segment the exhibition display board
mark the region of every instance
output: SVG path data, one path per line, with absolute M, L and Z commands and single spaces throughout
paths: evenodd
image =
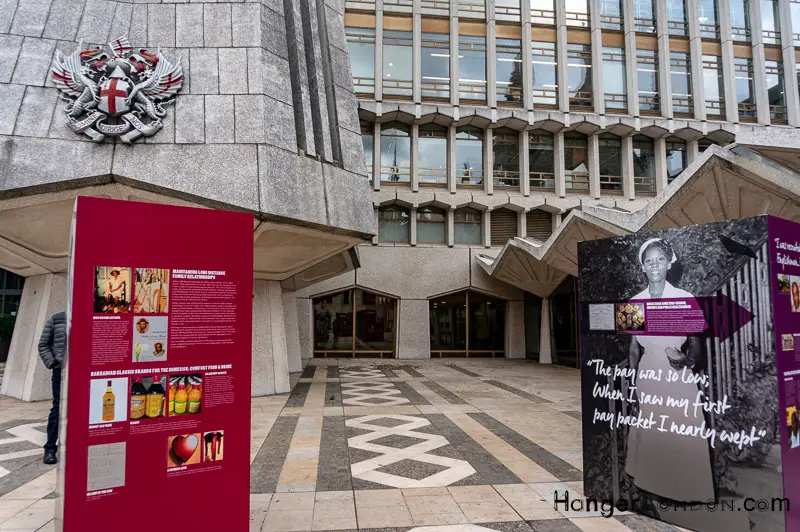
M 584 490 L 586 497 L 615 505 L 617 511 L 632 511 L 700 532 L 800 531 L 800 508 L 791 511 L 792 504 L 800 505 L 800 431 L 798 424 L 800 365 L 800 224 L 763 216 L 723 222 L 647 232 L 581 243 L 579 247 L 579 281 L 584 467 Z
M 138 531 L 145 527 L 187 526 L 209 530 L 247 531 L 249 524 L 249 480 L 253 250 L 253 216 L 249 214 L 84 197 L 75 199 L 69 276 L 68 345 L 62 386 L 61 435 L 56 526 L 65 532 Z

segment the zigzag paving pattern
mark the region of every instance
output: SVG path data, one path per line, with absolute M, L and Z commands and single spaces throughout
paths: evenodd
M 363 360 L 313 360 L 301 374 L 293 375 L 291 394 L 252 399 L 250 532 L 360 531 L 383 532 L 628 532 L 646 530 L 673 532 L 680 529 L 631 514 L 606 519 L 597 513 L 582 513 L 553 508 L 553 493 L 568 491 L 571 498 L 582 497 L 582 459 L 578 371 L 509 360 L 409 361 Z M 39 453 L 49 403 L 25 404 L 0 396 L 0 471 L 0 530 L 54 531 L 53 514 L 55 470 L 41 464 Z

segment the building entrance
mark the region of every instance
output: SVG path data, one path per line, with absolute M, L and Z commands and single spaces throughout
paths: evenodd
M 474 291 L 463 291 L 430 299 L 430 327 L 431 357 L 461 357 L 502 358 L 505 354 L 505 301 Z

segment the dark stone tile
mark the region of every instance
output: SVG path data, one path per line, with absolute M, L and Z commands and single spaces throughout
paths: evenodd
M 396 489 L 391 486 L 375 483 L 357 478 L 354 477 L 352 480 L 353 490 L 363 490 L 386 489 Z
M 315 374 L 317 367 L 316 365 L 308 364 L 304 369 L 301 375 L 301 378 L 313 378 Z
M 359 529 L 359 532 L 405 532 L 409 530 L 414 527 L 400 527 L 398 528 L 363 528 Z
M 298 417 L 289 417 L 279 416 L 273 426 L 251 465 L 250 493 L 271 493 L 275 491 L 280 473 L 291 443 L 292 437 L 298 421 Z
M 343 416 L 324 416 L 322 425 L 319 455 L 318 475 L 316 489 L 320 491 L 351 490 L 352 486 L 350 475 L 350 464 L 349 455 L 346 449 L 346 429 Z
M 386 367 L 382 367 L 381 370 L 387 378 L 397 378 L 397 376 L 393 369 Z
M 0 423 L 0 431 L 4 431 L 18 426 L 36 423 L 40 423 L 47 420 L 47 414 L 41 419 L 26 420 L 16 419 L 2 423 Z M 45 426 L 35 430 L 39 430 L 44 432 Z M 8 434 L 8 437 L 12 437 L 14 435 Z
M 583 476 L 579 470 L 557 456 L 531 441 L 507 426 L 485 413 L 470 413 L 469 416 L 532 460 L 562 481 L 575 481 L 582 480 Z
M 480 523 L 481 527 L 489 528 L 501 532 L 531 532 L 531 527 L 524 521 L 511 521 L 509 522 L 484 523 Z
M 327 378 L 330 379 L 336 379 L 340 378 L 339 371 L 339 366 L 333 365 L 327 367 Z
M 452 392 L 437 383 L 432 381 L 427 380 L 425 381 L 421 381 L 422 384 L 426 386 L 447 401 L 452 404 L 469 404 L 469 403 Z
M 325 398 L 325 407 L 335 407 L 342 406 L 341 386 L 339 382 L 332 382 L 330 381 L 326 383 Z
M 417 480 L 421 480 L 429 477 L 448 469 L 447 467 L 418 461 L 409 459 L 405 459 L 377 469 L 376 471 L 412 479 Z
M 307 396 L 310 389 L 311 383 L 305 382 L 299 382 L 291 392 L 284 406 L 287 407 L 303 407 Z
M 534 532 L 581 532 L 581 529 L 567 519 L 556 519 L 554 520 L 528 521 L 528 523 Z
M 387 417 L 385 418 L 379 418 L 369 421 L 369 424 L 372 425 L 389 428 L 398 426 L 403 425 L 408 423 L 409 421 L 392 418 Z M 359 429 L 355 429 L 349 426 L 349 429 L 354 430 L 361 430 Z M 355 417 L 350 417 L 347 419 L 352 419 Z M 351 437 L 355 434 L 350 434 Z M 354 416 L 357 417 L 362 417 L 360 416 Z
M 548 400 L 527 392 L 523 391 L 501 382 L 493 380 L 486 380 L 484 382 L 512 393 L 520 397 L 522 397 L 535 403 L 551 403 L 553 402 Z
M 0 496 L 4 495 L 37 478 L 57 466 L 43 464 L 42 459 L 42 455 L 35 455 L 35 456 L 16 459 L 2 462 L 3 467 L 12 472 L 0 479 Z
M 390 436 L 385 436 L 370 442 L 372 444 L 381 445 L 398 449 L 404 449 L 423 442 L 426 440 L 425 439 L 401 435 L 388 435 Z
M 674 526 L 667 523 L 646 518 L 646 517 L 638 515 L 622 515 L 613 517 L 634 532 L 677 532 L 679 529 Z
M 430 403 L 407 383 L 405 382 L 395 382 L 394 384 L 413 405 L 429 405 Z
M 447 366 L 461 373 L 472 377 L 479 378 L 482 376 L 478 374 L 454 364 L 447 364 Z

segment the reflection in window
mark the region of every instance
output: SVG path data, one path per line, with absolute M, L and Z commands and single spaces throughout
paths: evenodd
M 780 32 L 778 8 L 778 4 L 777 0 L 760 0 L 761 16 L 763 43 L 768 44 L 780 44 Z
M 686 0 L 670 0 L 666 2 L 668 26 L 668 30 L 670 34 L 684 36 L 688 35 L 688 21 L 686 5 Z
M 691 78 L 689 58 L 689 54 L 681 52 L 670 52 L 670 70 L 672 89 L 672 100 L 674 113 L 687 115 L 692 113 L 692 103 Z
M 634 20 L 636 31 L 643 33 L 656 33 L 656 15 L 655 0 L 635 0 L 634 5 Z
M 612 30 L 621 30 L 623 27 L 623 17 L 622 0 L 600 0 L 600 25 L 603 29 Z
M 495 0 L 495 15 L 497 20 L 501 20 L 519 22 L 521 19 L 521 7 L 520 2 L 525 0 Z
M 519 166 L 519 137 L 516 131 L 506 128 L 493 129 L 493 175 L 494 185 L 500 187 L 514 187 L 518 188 L 520 183 Z
M 456 170 L 457 184 L 468 185 L 481 185 L 483 182 L 483 133 L 480 129 L 470 126 L 459 127 L 456 136 Z
M 383 95 L 400 96 L 410 98 L 412 94 L 413 74 L 413 41 L 412 32 L 384 30 L 383 37 Z
M 750 41 L 750 25 L 749 0 L 729 0 L 730 5 L 731 27 L 733 39 L 737 41 Z
M 482 244 L 482 215 L 480 211 L 470 208 L 459 208 L 454 213 L 454 238 L 455 244 L 478 245 Z
M 446 127 L 435 124 L 424 124 L 419 127 L 418 151 L 419 155 L 418 170 L 420 183 L 434 183 L 447 184 L 447 160 L 448 132 Z
M 703 55 L 703 73 L 705 104 L 706 113 L 710 116 L 720 116 L 724 115 L 724 85 L 721 58 L 716 56 Z
M 555 175 L 554 138 L 552 133 L 542 130 L 534 130 L 529 133 L 529 176 L 531 189 L 548 190 L 553 190 L 555 183 Z
M 473 100 L 485 102 L 487 86 L 486 77 L 486 48 L 485 37 L 459 35 L 459 98 L 465 100 Z
M 422 33 L 421 40 L 421 94 L 424 99 L 448 100 L 450 96 L 450 67 L 449 34 Z
M 397 316 L 396 299 L 357 289 L 351 289 L 343 292 L 313 299 L 314 325 L 314 357 L 393 357 L 394 341 Z
M 417 209 L 417 243 L 421 243 L 442 244 L 446 243 L 446 215 L 445 211 L 439 208 L 427 206 Z
M 530 0 L 531 4 L 531 21 L 534 24 L 549 25 L 555 25 L 555 0 Z
M 534 106 L 549 106 L 556 107 L 558 103 L 557 65 L 556 44 L 551 42 L 542 42 L 534 41 L 532 44 L 532 82 L 533 100 Z
M 568 44 L 568 86 L 570 101 L 569 99 L 570 108 L 591 108 L 593 104 L 592 89 L 592 69 L 591 46 L 579 44 Z
M 667 138 L 665 143 L 666 151 L 666 158 L 668 183 L 670 183 L 683 172 L 687 165 L 686 142 L 676 137 Z
M 634 186 L 636 194 L 651 195 L 655 194 L 656 190 L 655 179 L 655 157 L 654 144 L 651 138 L 642 135 L 638 135 L 633 137 L 633 156 L 634 178 Z
M 559 0 L 560 1 L 564 1 L 566 21 L 567 25 L 579 27 L 589 27 L 589 15 L 588 0 Z
M 360 121 L 360 127 L 362 139 L 362 144 L 364 152 L 367 173 L 371 179 L 373 175 L 374 139 L 374 128 L 373 124 L 365 121 Z
M 654 113 L 659 111 L 660 107 L 660 100 L 658 82 L 658 61 L 657 52 L 653 50 L 638 49 L 637 52 L 637 73 L 640 111 L 647 113 Z
M 410 158 L 411 138 L 409 126 L 398 122 L 390 122 L 381 126 L 381 181 L 393 183 L 410 181 Z
M 622 166 L 621 139 L 614 135 L 607 133 L 603 133 L 599 135 L 599 161 L 600 183 L 601 191 L 616 193 L 621 193 L 623 189 Z
M 714 39 L 719 38 L 719 26 L 717 6 L 717 0 L 698 0 L 698 20 L 700 33 L 703 38 L 707 38 Z
M 564 150 L 565 170 L 566 190 L 569 191 L 581 192 L 589 190 L 588 147 L 588 140 L 586 136 L 576 132 L 568 132 L 564 134 Z
M 505 315 L 505 302 L 473 291 L 467 291 L 431 298 L 429 308 L 431 357 L 504 357 Z
M 608 109 L 619 109 L 623 110 L 627 108 L 626 85 L 625 53 L 622 48 L 603 47 L 603 85 L 605 100 L 605 107 Z
M 457 0 L 458 16 L 464 16 L 481 17 L 485 16 L 486 8 L 486 0 Z
M 787 120 L 787 114 L 784 81 L 783 67 L 782 62 L 776 61 L 765 61 L 766 73 L 766 83 L 770 108 L 770 116 L 773 121 L 782 122 Z
M 351 64 L 354 91 L 358 97 L 370 97 L 374 95 L 375 76 L 374 71 L 375 30 L 362 28 L 348 27 L 346 31 L 347 46 Z
M 522 99 L 522 61 L 520 40 L 514 39 L 496 38 L 496 97 L 498 105 L 520 106 Z
M 736 93 L 739 117 L 749 119 L 756 119 L 755 89 L 754 80 L 752 59 L 736 57 L 734 58 L 735 66 L 735 75 Z
M 790 4 L 792 25 L 793 40 L 795 46 L 800 46 L 800 3 L 796 0 L 792 0 Z
M 410 243 L 410 238 L 409 211 L 405 208 L 394 205 L 379 208 L 379 233 L 378 238 L 379 242 Z

